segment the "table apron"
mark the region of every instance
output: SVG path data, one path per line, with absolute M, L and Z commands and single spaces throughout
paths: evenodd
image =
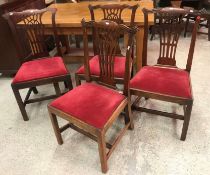
M 79 35 L 83 34 L 82 28 L 80 27 L 58 27 L 57 30 L 57 34 L 60 35 Z M 46 26 L 45 30 L 45 34 L 48 35 L 53 34 L 53 32 L 52 28 L 47 28 Z

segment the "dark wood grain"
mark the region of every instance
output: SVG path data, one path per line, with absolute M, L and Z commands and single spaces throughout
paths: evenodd
M 18 50 L 19 57 L 26 53 L 25 50 L 29 51 L 27 57 L 21 62 L 25 62 L 29 60 L 39 59 L 43 59 L 47 57 L 50 57 L 46 46 L 44 30 L 44 26 L 42 23 L 42 17 L 45 12 L 51 13 L 52 17 L 52 29 L 54 32 L 55 45 L 57 48 L 57 52 L 59 56 L 63 56 L 60 48 L 59 39 L 57 35 L 55 20 L 56 9 L 44 9 L 40 10 L 34 9 L 27 10 L 20 12 L 10 12 L 4 15 L 4 16 L 8 21 L 16 41 L 16 47 Z M 59 82 L 65 82 L 67 88 L 72 89 L 71 75 L 68 72 L 64 75 L 42 78 L 28 81 L 24 81 L 16 83 L 14 81 L 11 85 L 18 104 L 24 120 L 26 121 L 29 120 L 28 116 L 25 109 L 26 104 L 43 101 L 43 100 L 47 100 L 58 97 L 62 94 L 59 87 Z M 32 90 L 36 95 L 38 92 L 35 86 L 44 85 L 47 84 L 53 84 L 55 89 L 56 95 L 52 95 L 38 98 L 29 99 Z M 29 90 L 26 96 L 24 102 L 21 97 L 19 90 L 29 88 Z M 21 45 L 23 41 L 27 41 L 28 43 L 27 47 L 30 47 L 25 49 L 25 45 Z M 21 40 L 22 37 L 24 40 Z
M 119 40 L 121 35 L 123 35 L 124 34 L 119 32 L 121 31 L 115 31 L 115 33 L 111 30 L 106 29 L 106 30 L 98 28 L 95 30 L 99 30 L 96 34 L 93 30 L 93 41 L 94 55 L 100 55 L 100 60 L 99 64 L 100 64 L 101 75 L 104 75 L 104 77 L 100 76 L 100 77 L 105 79 L 108 77 L 112 77 L 108 79 L 107 80 L 112 87 L 116 82 L 120 84 L 124 83 L 124 78 L 118 78 L 114 77 L 114 71 L 113 73 L 114 66 L 114 62 L 115 56 L 120 55 L 122 55 L 119 44 Z M 130 25 L 128 26 L 134 26 L 136 11 L 139 6 L 138 4 L 134 5 L 118 4 L 110 4 L 108 5 L 90 5 L 88 6 L 90 11 L 92 21 L 95 21 L 95 11 L 99 10 L 104 12 L 103 13 L 103 18 L 100 20 L 110 20 L 115 22 L 118 24 L 123 24 L 124 22 L 122 16 L 121 16 L 124 10 L 129 10 L 131 11 L 130 18 Z M 77 85 L 81 84 L 81 80 L 85 80 L 85 75 L 83 74 L 78 74 L 76 73 L 75 77 Z M 109 51 L 107 49 L 106 51 L 101 49 L 101 47 L 105 47 L 106 43 L 112 43 L 112 45 Z M 111 65 L 109 72 L 107 69 L 107 66 L 103 67 L 101 63 L 102 61 L 108 63 L 108 61 Z M 90 75 L 93 79 L 97 81 L 99 80 L 100 81 L 98 76 L 96 76 Z M 109 58 L 103 56 L 107 54 L 111 60 L 106 60 Z M 90 63 L 87 63 L 85 60 L 85 66 Z M 103 40 L 99 40 L 99 38 L 103 38 Z M 106 54 L 101 52 L 102 51 L 106 52 Z M 99 35 L 100 32 L 100 37 Z M 133 48 L 132 51 L 133 53 Z M 86 69 L 87 70 L 90 68 Z
M 188 9 L 174 8 L 163 8 L 161 9 L 155 9 L 151 10 L 143 9 L 145 20 L 144 46 L 143 53 L 143 66 L 147 66 L 147 58 L 148 32 L 149 28 L 148 21 L 148 15 L 152 13 L 157 16 L 158 16 L 159 22 L 155 27 L 160 40 L 160 52 L 157 61 L 157 66 L 167 69 L 178 69 L 176 65 L 176 56 L 175 58 L 177 46 L 181 32 L 184 30 L 184 23 L 183 19 L 187 14 L 191 13 Z M 188 128 L 193 102 L 193 94 L 191 98 L 185 98 L 177 96 L 172 96 L 143 90 L 139 89 L 130 88 L 131 94 L 138 96 L 138 100 L 133 104 L 132 108 L 139 111 L 155 114 L 177 119 L 184 120 L 182 132 L 181 136 L 181 140 L 185 140 Z M 150 98 L 168 102 L 177 103 L 184 106 L 184 115 L 180 115 L 146 108 L 136 106 L 137 102 L 142 96 L 146 99 Z M 185 71 L 190 72 L 192 64 L 193 57 L 198 26 L 200 18 L 197 19 L 194 25 L 188 56 L 186 67 Z M 191 84 L 191 82 L 188 83 Z
M 118 44 L 117 40 L 120 36 L 120 34 L 127 34 L 129 37 L 128 41 L 128 45 L 126 53 L 126 59 L 125 72 L 123 84 L 124 84 L 124 89 L 123 93 L 125 98 L 118 106 L 113 112 L 110 116 L 108 120 L 102 128 L 97 128 L 81 120 L 77 116 L 73 116 L 62 111 L 48 104 L 48 110 L 50 114 L 50 117 L 54 116 L 58 116 L 62 118 L 67 120 L 70 124 L 57 129 L 58 126 L 56 121 L 51 119 L 52 123 L 58 143 L 60 144 L 62 141 L 60 137 L 61 132 L 70 127 L 71 128 L 98 142 L 98 148 L 101 164 L 101 169 L 104 174 L 108 171 L 108 166 L 107 161 L 121 139 L 127 129 L 133 129 L 133 121 L 131 111 L 129 89 L 129 82 L 131 71 L 131 50 L 134 36 L 138 29 L 135 27 L 130 28 L 122 24 L 119 24 L 113 21 L 105 20 L 98 22 L 92 21 L 86 22 L 83 18 L 82 22 L 83 34 L 84 47 L 85 63 L 85 74 L 84 76 L 86 81 L 89 82 L 92 80 L 88 64 L 89 64 L 88 34 L 88 31 L 92 31 L 94 37 L 98 44 L 98 51 L 101 72 L 98 81 L 101 85 L 104 85 L 115 89 L 116 82 L 113 74 L 114 70 L 113 61 L 113 57 L 115 54 L 116 48 Z M 125 125 L 119 133 L 115 141 L 111 144 L 106 142 L 105 136 L 108 130 L 113 124 L 119 116 L 125 110 Z M 83 110 L 83 106 L 81 104 L 81 110 Z M 107 152 L 106 147 L 110 150 Z M 88 92 L 88 89 L 85 90 Z M 114 89 L 111 90 L 115 91 Z

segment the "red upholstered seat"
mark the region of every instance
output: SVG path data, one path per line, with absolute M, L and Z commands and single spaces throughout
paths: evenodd
M 119 78 L 123 78 L 124 76 L 125 70 L 125 66 L 126 58 L 124 57 L 115 57 L 114 68 L 114 77 Z M 96 56 L 95 56 L 89 61 L 90 69 L 90 74 L 93 75 L 99 76 L 100 75 L 99 58 L 97 54 Z M 78 74 L 82 74 L 86 73 L 84 71 L 84 66 L 80 67 L 76 73 Z
M 77 87 L 50 103 L 50 107 L 51 106 L 72 116 L 88 124 L 97 128 L 103 128 L 103 127 L 109 119 L 113 113 L 119 105 L 125 98 L 123 95 L 113 90 L 100 85 L 90 83 L 86 83 Z
M 191 92 L 190 81 L 189 73 L 181 69 L 152 66 L 145 66 L 136 74 L 130 82 L 130 88 L 135 89 L 139 89 L 139 90 L 151 92 L 156 93 L 173 96 L 187 98 L 192 98 Z
M 13 80 L 13 83 L 17 83 L 22 82 L 39 79 L 43 78 L 52 77 L 56 76 L 63 75 L 67 74 L 68 72 L 65 66 L 61 57 L 55 57 L 51 58 L 47 58 L 30 61 L 23 63 L 17 73 Z

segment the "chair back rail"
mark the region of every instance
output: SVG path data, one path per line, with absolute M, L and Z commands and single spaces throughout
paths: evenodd
M 52 17 L 51 19 L 52 21 L 52 28 L 54 35 L 55 44 L 57 48 L 58 55 L 62 57 L 61 49 L 59 44 L 59 40 L 56 29 L 55 17 L 56 13 L 56 9 L 51 8 L 47 8 L 45 9 L 40 9 L 42 10 L 35 9 L 31 9 L 20 12 L 9 12 L 3 16 L 7 19 L 13 34 L 15 40 L 18 53 L 20 58 L 25 58 L 21 61 L 23 62 L 34 59 L 38 58 L 47 57 L 49 56 L 49 52 L 47 47 L 45 31 L 45 26 L 42 22 L 42 18 L 45 12 L 51 13 Z M 21 44 L 21 43 L 27 41 L 27 44 Z M 23 46 L 27 45 L 27 48 Z
M 185 25 L 185 23 L 183 19 L 187 14 L 191 13 L 190 10 L 178 8 L 164 8 L 160 9 L 155 9 L 151 10 L 143 9 L 145 24 L 144 42 L 143 57 L 143 66 L 147 65 L 147 53 L 148 31 L 148 16 L 149 14 L 153 14 L 158 17 L 158 24 L 154 26 L 156 31 L 159 35 L 160 41 L 160 47 L 159 56 L 157 62 L 157 64 L 163 65 L 176 66 L 176 51 L 180 35 L 184 29 Z M 197 18 L 193 31 L 188 57 L 186 68 L 186 70 L 190 72 L 193 56 L 194 50 L 197 31 L 198 26 L 200 18 Z
M 121 34 L 128 34 L 129 38 L 128 43 L 126 54 L 126 58 L 124 80 L 124 93 L 127 94 L 128 88 L 128 82 L 130 78 L 132 61 L 131 58 L 131 50 L 133 43 L 134 36 L 137 30 L 136 26 L 131 28 L 121 24 L 117 24 L 116 22 L 107 20 L 103 20 L 99 22 L 91 21 L 86 23 L 84 19 L 82 21 L 84 45 L 85 67 L 85 73 L 86 81 L 90 81 L 91 80 L 90 75 L 88 45 L 88 37 L 87 30 L 90 29 L 95 32 L 94 33 L 94 37 L 97 44 L 97 50 L 99 58 L 100 74 L 100 78 L 99 83 L 100 83 L 109 87 L 116 87 L 116 83 L 114 79 L 114 62 L 119 39 Z

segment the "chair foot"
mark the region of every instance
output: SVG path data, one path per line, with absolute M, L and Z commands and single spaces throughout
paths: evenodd
M 192 108 L 192 102 L 190 105 L 189 103 L 186 107 L 186 109 L 184 113 L 184 121 L 183 125 L 182 132 L 180 140 L 184 141 L 186 138 L 187 133 L 190 120 Z
M 17 102 L 22 115 L 24 121 L 28 121 L 29 119 L 25 109 L 25 106 L 23 102 L 20 94 L 18 89 L 15 88 L 13 84 L 12 86 L 13 92 L 15 96 Z
M 104 131 L 100 132 L 99 131 L 98 138 L 98 147 L 100 159 L 101 165 L 101 169 L 103 173 L 106 173 L 108 171 L 107 160 L 106 147 L 105 138 L 105 134 L 102 132 Z
M 50 112 L 50 109 L 48 108 L 51 121 L 54 131 L 58 144 L 61 145 L 63 144 L 63 141 L 60 130 L 57 119 L 56 115 Z

